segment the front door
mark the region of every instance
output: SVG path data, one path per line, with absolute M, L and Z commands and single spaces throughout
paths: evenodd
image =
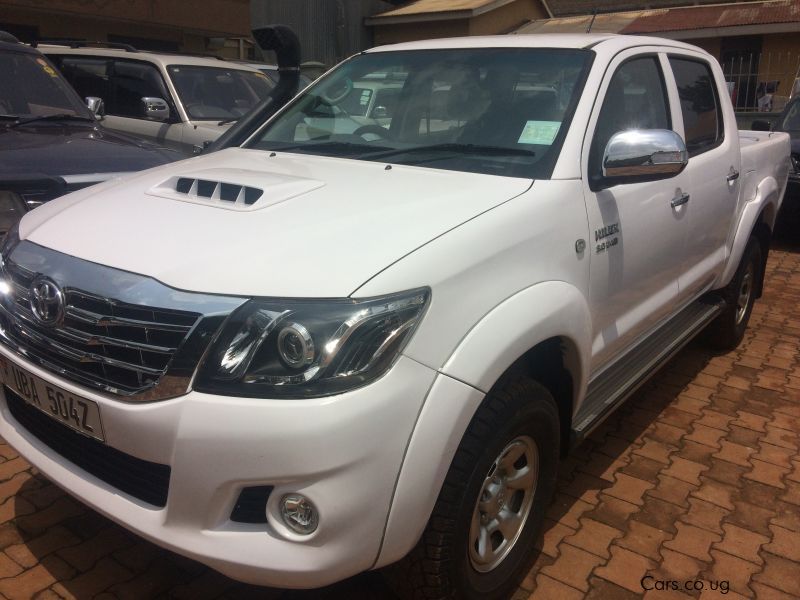
M 111 101 L 106 103 L 106 116 L 104 125 L 112 129 L 125 132 L 157 144 L 175 149 L 182 150 L 182 136 L 184 125 L 176 111 L 175 105 L 161 74 L 155 66 L 146 62 L 127 59 L 114 59 L 110 74 L 111 88 Z M 145 117 L 143 97 L 154 97 L 164 99 L 170 108 L 170 117 L 164 121 L 151 120 Z
M 633 129 L 672 129 L 673 117 L 670 98 L 664 76 L 665 58 L 656 52 L 642 56 L 642 48 L 619 55 L 611 65 L 599 93 L 603 100 L 595 106 L 584 145 L 585 193 L 591 240 L 587 240 L 587 250 L 590 254 L 590 304 L 594 324 L 592 371 L 596 373 L 677 309 L 679 298 L 678 280 L 681 272 L 687 225 L 685 205 L 673 202 L 688 192 L 689 180 L 686 171 L 664 180 L 605 186 L 602 181 L 602 158 L 607 142 L 615 132 Z

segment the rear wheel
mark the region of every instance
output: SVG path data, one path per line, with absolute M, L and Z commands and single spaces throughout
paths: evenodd
M 498 600 L 508 598 L 534 558 L 533 546 L 554 489 L 560 444 L 558 412 L 550 392 L 537 383 L 523 376 L 488 395 L 474 417 L 457 450 L 429 522 L 419 543 L 405 559 L 388 569 L 390 580 L 402 598 L 420 599 Z
M 755 301 L 758 282 L 761 276 L 762 262 L 761 246 L 756 238 L 750 238 L 737 270 L 731 282 L 723 291 L 723 297 L 726 302 L 726 306 L 722 313 L 711 323 L 704 334 L 706 343 L 717 350 L 731 350 L 737 347 L 744 335 Z

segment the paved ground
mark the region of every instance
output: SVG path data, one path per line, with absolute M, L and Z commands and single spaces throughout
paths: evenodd
M 800 248 L 784 245 L 770 255 L 765 296 L 757 305 L 744 343 L 733 353 L 714 357 L 697 343 L 684 350 L 666 368 L 562 464 L 560 488 L 550 510 L 534 566 L 513 599 L 646 598 L 800 598 L 800 354 Z M 12 599 L 87 598 L 202 598 L 379 599 L 390 597 L 377 574 L 365 574 L 322 592 L 287 593 L 239 585 L 196 563 L 140 540 L 69 497 L 30 468 L 8 445 L 0 444 L 0 596 Z

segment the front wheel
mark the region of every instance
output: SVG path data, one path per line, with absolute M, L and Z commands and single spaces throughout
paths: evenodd
M 432 514 L 421 539 L 409 555 L 387 571 L 401 597 L 414 600 L 423 599 L 498 600 L 508 598 L 535 558 L 533 546 L 555 486 L 560 443 L 558 410 L 550 393 L 538 383 L 524 377 L 515 380 L 488 395 L 472 420 L 457 450 Z
M 763 268 L 761 247 L 757 239 L 751 238 L 748 243 L 736 272 L 730 283 L 722 292 L 726 307 L 718 317 L 712 322 L 704 333 L 706 344 L 718 350 L 728 351 L 737 347 L 744 335 L 755 301 L 758 282 Z

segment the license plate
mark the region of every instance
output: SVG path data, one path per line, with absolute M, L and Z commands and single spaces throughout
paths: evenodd
M 105 442 L 98 406 L 95 402 L 71 393 L 57 386 L 48 383 L 0 355 L 0 380 L 28 404 L 81 434 L 100 440 Z

